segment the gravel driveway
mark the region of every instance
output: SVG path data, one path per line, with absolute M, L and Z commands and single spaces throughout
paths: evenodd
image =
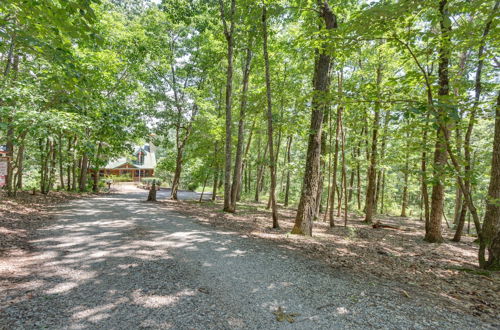
M 369 328 L 416 329 L 429 328 L 454 329 L 495 327 L 469 316 L 437 307 L 413 294 L 409 298 L 390 285 L 351 276 L 347 273 L 301 256 L 282 247 L 198 223 L 192 219 L 143 201 L 148 192 L 132 189 L 127 192 L 74 201 L 58 209 L 57 221 L 42 230 L 35 244 L 37 252 L 21 261 L 15 271 L 16 281 L 12 287 L 1 288 L 0 328 L 105 329 L 134 329 L 138 328 L 169 329 L 229 329 L 240 328 L 263 329 L 336 329 Z M 301 313 L 291 318 L 295 323 L 277 322 L 275 312 L 280 307 L 286 313 Z

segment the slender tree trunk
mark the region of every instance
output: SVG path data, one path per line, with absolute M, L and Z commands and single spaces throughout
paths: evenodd
M 337 186 L 337 208 L 337 217 L 340 217 L 341 215 L 342 206 L 343 194 L 344 189 L 343 184 L 342 172 L 341 170 L 340 177 L 340 186 Z
M 401 212 L 400 216 L 403 217 L 407 217 L 406 210 L 407 210 L 408 202 L 408 191 L 409 169 L 409 136 L 407 133 L 406 137 L 406 141 L 405 160 L 404 175 L 403 188 L 402 201 Z
M 352 169 L 351 169 L 350 174 L 349 185 L 348 202 L 351 202 L 353 194 L 354 186 L 355 171 Z
M 249 177 L 251 170 L 251 166 L 247 163 L 245 163 L 243 169 L 244 167 L 244 190 L 245 194 L 248 194 L 249 190 Z
M 66 155 L 68 162 L 66 170 L 67 174 L 67 181 L 66 188 L 69 192 L 72 188 L 71 186 L 72 180 L 72 166 L 74 163 L 74 152 L 72 152 L 72 143 L 73 137 L 68 137 L 68 145 L 66 153 Z M 76 136 L 75 138 L 75 144 L 76 142 Z
M 290 173 L 291 155 L 292 135 L 291 134 L 288 138 L 287 145 L 287 165 L 285 193 L 284 205 L 286 208 L 289 204 L 290 187 L 291 173 Z
M 453 237 L 452 241 L 458 242 L 461 240 L 461 236 L 463 232 L 463 228 L 464 228 L 467 210 L 466 202 L 464 200 L 463 204 L 461 201 L 461 210 L 458 217 L 458 220 L 454 237 Z
M 332 161 L 333 139 L 333 128 L 332 119 L 333 111 L 331 107 L 330 106 L 328 113 L 328 138 L 329 142 L 328 161 L 327 188 L 327 192 L 326 209 L 324 213 L 323 222 L 327 222 L 327 217 L 329 216 L 330 204 L 330 198 L 332 191 L 332 187 L 330 183 L 330 179 L 332 176 Z
M 384 169 L 382 172 L 382 180 L 381 195 L 380 212 L 382 214 L 384 214 L 385 206 L 384 201 L 385 203 L 385 178 L 386 174 Z
M 79 183 L 79 191 L 82 192 L 86 191 L 87 183 L 88 162 L 88 156 L 86 152 L 85 151 L 82 157 L 80 170 Z
M 316 201 L 316 207 L 315 212 L 314 219 L 318 219 L 321 211 L 322 205 L 322 200 L 324 180 L 324 174 L 326 170 L 326 147 L 327 135 L 325 130 L 323 128 L 322 133 L 321 142 L 320 165 L 320 169 L 318 187 Z M 323 122 L 322 126 L 328 125 L 328 120 L 330 109 L 329 105 L 324 111 L 328 111 L 327 115 L 323 117 Z
M 183 148 L 177 147 L 176 160 L 176 164 L 173 181 L 172 184 L 171 195 L 171 199 L 174 200 L 178 200 L 178 191 L 179 187 L 182 168 L 183 158 Z
M 361 210 L 361 178 L 360 163 L 359 159 L 361 155 L 361 141 L 360 141 L 357 147 L 356 167 L 356 179 L 357 187 L 356 191 L 357 205 L 358 210 Z M 361 135 L 364 134 L 362 130 Z
M 101 157 L 102 147 L 102 142 L 99 142 L 95 158 L 94 171 L 93 169 L 94 174 L 93 181 L 93 192 L 95 193 L 99 192 L 99 167 L 99 158 Z
M 277 181 L 277 176 L 279 160 L 279 154 L 281 147 L 281 133 L 282 135 L 281 128 L 278 130 L 277 139 L 277 144 L 276 148 L 274 164 L 275 168 L 275 172 L 276 180 Z M 269 194 L 267 209 L 270 209 L 271 207 L 271 194 Z M 282 111 L 281 113 L 280 122 L 282 121 Z M 276 188 L 278 185 L 276 182 Z
M 50 140 L 49 148 L 48 165 L 47 174 L 48 172 L 47 187 L 44 193 L 48 194 L 53 187 L 55 181 L 56 159 L 56 143 L 52 140 L 51 142 Z
M 371 146 L 370 163 L 368 171 L 368 184 L 366 192 L 365 213 L 366 211 L 365 220 L 363 220 L 367 223 L 372 223 L 373 214 L 374 212 L 375 196 L 375 192 L 377 159 L 377 155 L 378 133 L 380 117 L 380 102 L 377 101 L 375 104 L 375 112 L 373 121 L 372 142 Z M 380 62 L 377 68 L 377 94 L 380 98 L 380 87 L 382 80 L 382 65 Z
M 243 70 L 243 75 L 241 97 L 241 101 L 238 128 L 238 138 L 236 150 L 234 170 L 233 180 L 231 190 L 231 209 L 235 210 L 236 206 L 237 196 L 240 189 L 243 164 L 244 127 L 245 115 L 247 104 L 247 94 L 249 83 L 250 72 L 252 57 L 252 33 L 250 35 L 246 51 L 245 63 Z
M 202 191 L 200 195 L 199 202 L 200 203 L 202 202 L 205 191 L 206 186 L 210 175 L 209 171 L 206 175 L 204 180 L 203 183 Z M 212 163 L 210 167 L 213 167 L 213 165 Z
M 72 159 L 73 159 L 72 170 L 72 181 L 71 186 L 73 191 L 76 191 L 77 187 L 77 168 L 80 163 L 81 165 L 81 157 L 79 160 L 77 157 L 76 144 L 77 146 L 77 140 L 76 136 L 74 142 L 73 146 Z
M 272 211 L 273 227 L 275 229 L 279 228 L 278 217 L 278 213 L 275 193 L 276 185 L 276 160 L 274 156 L 273 131 L 272 103 L 270 70 L 267 40 L 268 36 L 267 27 L 267 8 L 264 4 L 262 11 L 263 41 L 263 50 L 265 66 L 266 87 L 267 105 L 267 115 L 269 150 L 270 185 L 270 198 Z
M 457 227 L 460 220 L 462 207 L 463 196 L 458 183 L 458 182 L 456 183 L 455 192 L 455 202 L 454 215 L 454 219 L 453 224 Z
M 62 149 L 63 145 L 62 134 L 59 134 L 58 148 L 59 166 L 59 171 L 60 185 L 61 189 L 65 189 L 64 173 L 63 154 Z
M 431 202 L 431 209 L 428 230 L 425 236 L 425 240 L 429 242 L 442 242 L 441 225 L 443 215 L 444 201 L 444 190 L 445 170 L 447 159 L 446 138 L 449 133 L 449 128 L 446 122 L 447 108 L 440 104 L 437 108 L 437 120 L 440 125 L 437 131 L 434 156 L 433 183 Z M 450 36 L 451 28 L 449 15 L 447 7 L 447 0 L 440 0 L 439 6 L 440 14 L 440 25 L 441 37 L 439 53 L 439 91 L 438 93 L 441 103 L 447 102 L 446 99 L 449 94 L 449 78 L 448 73 L 449 69 L 450 43 Z
M 342 164 L 342 178 L 343 186 L 344 192 L 343 190 L 344 202 L 344 224 L 345 228 L 347 226 L 348 216 L 348 203 L 347 182 L 347 177 L 345 153 L 345 148 L 346 132 L 345 132 L 343 124 L 341 124 L 342 130 L 342 134 L 341 132 L 342 138 L 341 150 Z
M 260 193 L 262 189 L 263 184 L 264 170 L 264 164 L 259 164 L 258 167 L 256 184 L 255 195 L 255 199 L 254 197 L 255 202 L 259 202 L 260 197 Z M 266 159 L 269 145 L 267 142 L 266 145 L 263 157 L 261 160 L 265 160 Z
M 248 155 L 250 148 L 254 131 L 256 122 L 255 119 L 252 124 L 245 149 L 243 156 L 242 169 L 245 173 L 246 177 L 246 192 L 250 191 L 249 190 L 249 186 L 248 179 L 249 177 L 247 172 L 248 160 Z M 240 201 L 241 197 L 242 187 L 242 182 L 240 178 L 240 183 L 238 189 L 236 199 L 236 201 Z
M 225 137 L 225 159 L 224 182 L 224 205 L 223 210 L 226 212 L 235 212 L 234 208 L 232 207 L 231 194 L 231 177 L 232 143 L 232 101 L 233 67 L 234 30 L 235 24 L 235 18 L 236 0 L 231 0 L 231 6 L 229 16 L 229 27 L 226 20 L 224 5 L 222 0 L 219 0 L 222 20 L 224 27 L 224 33 L 227 43 L 227 65 L 226 86 L 225 109 L 225 128 L 226 132 Z
M 343 107 L 339 106 L 337 109 L 335 137 L 334 153 L 333 162 L 332 177 L 330 185 L 329 208 L 329 224 L 331 228 L 335 226 L 334 212 L 335 196 L 337 181 L 338 156 L 339 150 L 339 139 L 340 129 L 342 122 L 342 117 Z M 342 83 L 343 85 L 342 79 L 343 81 L 342 73 L 340 73 L 338 77 L 338 88 L 340 93 Z
M 387 134 L 387 127 L 389 122 L 390 116 L 390 112 L 386 111 L 385 113 L 382 132 L 381 137 L 381 150 L 380 152 L 379 163 L 383 164 L 385 160 L 385 154 Z M 378 170 L 377 175 L 377 182 L 375 199 L 374 208 L 374 212 L 377 213 L 380 196 L 382 190 L 382 179 L 385 174 L 385 169 L 383 168 Z M 382 213 L 382 206 L 379 211 Z
M 17 171 L 16 176 L 17 174 L 17 179 L 14 183 L 14 194 L 16 194 L 18 190 L 22 190 L 23 184 L 24 162 L 24 152 L 25 148 L 24 137 L 23 140 L 19 145 L 18 148 L 17 157 L 16 155 L 17 160 L 16 165 Z
M 457 229 L 459 225 L 462 215 L 462 208 L 463 210 L 462 204 L 463 198 L 458 179 L 456 179 L 455 190 L 454 218 L 453 223 L 455 229 Z M 461 154 L 461 150 L 463 147 L 463 142 L 461 136 L 461 129 L 457 126 L 455 130 L 456 138 L 456 146 L 457 152 L 460 157 Z M 458 90 L 456 91 L 454 96 L 459 96 Z M 453 240 L 458 237 L 456 232 Z M 463 230 L 463 223 L 462 228 L 459 235 L 461 235 L 461 231 Z M 465 222 L 465 213 L 464 215 L 464 224 Z M 460 241 L 460 238 L 457 240 Z
M 37 142 L 38 142 L 38 148 L 40 155 L 40 191 L 43 195 L 44 194 L 45 184 L 45 150 L 43 140 L 42 138 L 39 138 Z
M 408 169 L 407 164 L 408 166 L 407 162 L 405 165 L 405 169 L 403 187 L 403 192 L 402 199 L 401 212 L 400 216 L 403 217 L 407 217 L 406 210 L 407 210 L 408 202 Z
M 13 119 L 15 110 L 13 109 L 11 113 L 7 117 L 7 126 L 6 143 L 7 151 L 6 156 L 8 157 L 7 164 L 7 169 L 6 188 L 8 196 L 14 196 L 13 178 L 14 174 L 13 165 L 15 149 L 15 142 L 14 119 Z M 4 73 L 4 77 L 8 79 L 9 74 L 11 66 L 14 73 L 12 80 L 16 80 L 19 67 L 19 55 L 15 55 L 15 36 L 12 37 L 10 48 L 7 59 L 7 64 Z
M 424 208 L 425 232 L 427 233 L 429 229 L 430 213 L 429 196 L 428 192 L 427 173 L 427 138 L 428 126 L 427 124 L 428 120 L 426 120 L 426 124 L 424 128 L 422 140 L 422 147 L 423 147 L 421 155 L 421 184 L 422 204 Z M 430 118 L 427 114 L 426 119 Z M 429 104 L 433 104 L 430 101 Z
M 329 89 L 329 82 L 328 75 L 330 70 L 331 56 L 322 50 L 316 49 L 316 55 L 313 84 L 314 93 L 312 103 L 312 110 L 310 130 L 306 160 L 306 164 L 301 195 L 294 226 L 292 230 L 292 234 L 312 235 L 312 224 L 315 208 L 318 185 L 321 148 L 321 139 L 323 116 L 327 104 L 326 100 Z M 336 17 L 333 13 L 326 0 L 318 0 L 319 14 L 326 26 L 326 30 L 332 30 L 337 27 Z
M 6 188 L 8 196 L 13 196 L 13 169 L 14 147 L 14 130 L 12 117 L 9 116 L 7 120 L 7 137 L 6 142 L 7 152 L 6 154 L 8 158 L 7 163 L 7 169 Z

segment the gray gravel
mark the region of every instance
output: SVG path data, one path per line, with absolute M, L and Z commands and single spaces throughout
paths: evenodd
M 181 200 L 193 200 L 198 201 L 201 195 L 201 192 L 190 191 L 184 190 L 178 190 L 178 199 Z M 169 188 L 160 188 L 162 189 L 157 192 L 157 198 L 160 199 L 165 199 L 170 198 L 171 194 L 171 189 Z M 212 194 L 211 192 L 204 192 L 203 195 L 203 201 L 207 201 L 211 200 Z
M 18 274 L 15 288 L 3 288 L 1 298 L 0 327 L 8 329 L 50 328 L 55 329 L 131 329 L 139 328 L 168 329 L 347 329 L 360 328 L 417 329 L 431 328 L 450 329 L 495 328 L 470 316 L 437 307 L 413 294 L 407 299 L 395 286 L 351 276 L 347 273 L 301 256 L 283 247 L 201 224 L 190 218 L 161 208 L 157 205 L 144 202 L 147 192 L 138 189 L 124 193 L 74 201 L 58 210 L 57 222 L 43 229 L 35 243 L 38 251 L 24 262 L 26 274 Z M 278 322 L 273 312 L 280 306 L 287 313 L 299 313 L 294 323 Z

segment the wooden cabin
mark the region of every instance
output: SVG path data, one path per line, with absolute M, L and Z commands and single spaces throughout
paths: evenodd
M 123 157 L 116 159 L 110 161 L 105 167 L 100 169 L 100 176 L 103 177 L 111 175 L 122 176 L 130 176 L 131 181 L 140 181 L 141 178 L 154 176 L 155 167 L 157 163 L 156 158 L 156 147 L 151 144 L 146 144 L 142 146 L 135 147 L 133 154 L 129 157 Z

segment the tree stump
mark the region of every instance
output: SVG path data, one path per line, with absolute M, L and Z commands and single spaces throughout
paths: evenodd
M 152 184 L 150 188 L 147 201 L 157 202 L 156 195 L 156 180 L 153 180 Z

